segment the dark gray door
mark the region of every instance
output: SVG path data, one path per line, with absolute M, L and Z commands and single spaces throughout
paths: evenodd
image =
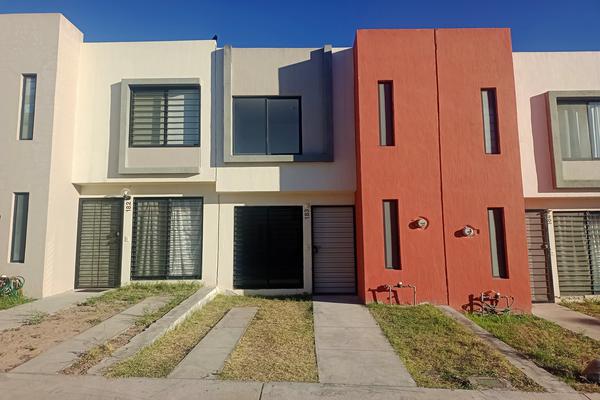
M 341 294 L 354 294 L 356 290 L 355 236 L 354 231 L 354 206 L 314 206 L 312 210 L 312 234 L 313 256 L 313 292 L 319 294 Z
M 545 221 L 546 213 L 540 210 L 526 210 L 526 226 L 530 280 L 532 301 L 537 302 L 547 302 L 552 300 L 552 285 L 548 251 L 549 247 Z
M 123 203 L 123 199 L 81 199 L 79 210 L 78 242 L 77 251 L 75 288 L 107 288 L 118 287 L 120 283 L 121 266 Z

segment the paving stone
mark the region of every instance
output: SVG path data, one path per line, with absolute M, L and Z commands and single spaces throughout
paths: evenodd
M 87 375 L 100 375 L 108 368 L 118 362 L 132 356 L 143 348 L 152 344 L 156 340 L 172 329 L 184 320 L 193 312 L 199 309 L 212 300 L 219 292 L 218 288 L 206 286 L 201 288 L 195 293 L 183 301 L 154 323 L 141 333 L 133 338 L 124 346 L 115 351 L 111 356 L 106 358 L 88 370 Z
M 76 361 L 79 355 L 98 345 L 102 344 L 123 332 L 133 325 L 138 317 L 143 316 L 145 312 L 155 310 L 167 303 L 169 299 L 166 297 L 151 297 L 108 319 L 72 338 L 68 339 L 30 360 L 12 370 L 12 372 L 19 373 L 58 373 L 69 366 Z
M 107 292 L 105 291 L 69 291 L 67 292 L 39 299 L 32 302 L 17 306 L 4 310 L 0 310 L 0 331 L 18 328 L 33 315 L 39 313 L 48 314 L 52 314 L 80 303 L 92 297 L 95 297 Z
M 539 303 L 532 305 L 532 311 L 534 315 L 545 319 L 555 323 L 562 327 L 571 331 L 585 335 L 596 340 L 600 340 L 600 320 L 598 319 L 553 303 Z
M 575 390 L 548 372 L 534 364 L 534 363 L 523 356 L 517 351 L 479 326 L 462 314 L 449 306 L 438 306 L 444 313 L 472 331 L 483 340 L 503 354 L 510 363 L 521 371 L 530 378 L 549 392 L 566 393 L 575 393 Z
M 230 310 L 221 320 L 217 325 L 215 325 L 199 343 L 181 362 L 172 372 L 168 377 L 175 378 L 196 379 L 211 378 L 221 370 L 230 353 L 233 351 L 239 340 L 243 335 L 258 309 L 255 307 L 235 307 Z
M 355 297 L 321 296 L 315 296 L 313 300 L 316 351 L 319 377 L 320 383 L 392 386 L 401 386 L 414 387 L 416 384 L 370 314 L 366 307 L 360 305 Z

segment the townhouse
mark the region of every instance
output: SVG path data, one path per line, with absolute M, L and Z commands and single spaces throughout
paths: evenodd
M 507 29 L 358 30 L 353 48 L 252 48 L 220 47 L 212 40 L 161 42 L 88 43 L 77 28 L 59 14 L 0 15 L 0 227 L 0 274 L 25 276 L 27 294 L 38 298 L 69 290 L 115 287 L 134 281 L 192 279 L 240 293 L 288 294 L 303 293 L 356 293 L 364 302 L 384 301 L 411 302 L 415 286 L 416 300 L 464 307 L 482 291 L 493 289 L 516 297 L 516 307 L 528 311 L 532 301 L 552 301 L 558 296 L 595 293 L 600 258 L 596 206 L 598 202 L 598 88 L 600 57 L 595 53 L 513 53 Z

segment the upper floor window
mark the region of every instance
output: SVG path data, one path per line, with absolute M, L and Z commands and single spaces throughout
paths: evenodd
M 22 86 L 21 109 L 20 121 L 19 140 L 33 140 L 33 133 L 35 109 L 36 88 L 37 78 L 36 74 L 27 74 L 22 76 Z
M 233 153 L 237 155 L 294 155 L 301 154 L 301 99 L 297 97 L 285 97 L 281 96 L 269 97 L 233 97 Z
M 163 146 L 180 147 L 196 147 L 200 145 L 200 90 L 198 86 L 166 86 L 131 86 L 130 116 L 129 123 L 129 147 L 159 147 Z
M 481 92 L 482 110 L 483 122 L 484 144 L 485 154 L 499 154 L 500 152 L 499 136 L 498 131 L 497 105 L 496 96 L 496 89 L 482 89 Z
M 394 146 L 394 126 L 393 103 L 393 89 L 392 82 L 388 81 L 383 81 L 378 83 L 378 94 L 379 116 L 379 141 L 381 146 Z
M 568 100 L 560 100 L 557 105 L 560 137 L 560 146 L 563 160 L 583 160 L 600 159 L 600 102 L 597 98 L 592 101 Z

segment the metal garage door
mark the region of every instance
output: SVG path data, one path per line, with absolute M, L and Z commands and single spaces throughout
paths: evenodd
M 341 293 L 354 294 L 356 290 L 355 236 L 354 231 L 354 208 L 350 206 L 314 206 L 312 210 L 313 275 L 313 292 L 322 294 L 331 293 Z
M 123 199 L 81 199 L 79 210 L 78 243 L 77 251 L 75 288 L 108 288 L 120 286 L 121 262 L 121 241 L 123 210 Z
M 526 226 L 530 280 L 532 297 L 532 301 L 537 302 L 547 302 L 552 300 L 552 288 L 548 250 L 548 240 L 546 230 L 545 220 L 546 212 L 539 210 L 527 210 L 525 214 L 526 218 Z
M 594 294 L 600 294 L 600 212 L 578 211 L 580 212 L 554 212 L 554 226 L 559 284 L 561 296 L 572 296 Z

